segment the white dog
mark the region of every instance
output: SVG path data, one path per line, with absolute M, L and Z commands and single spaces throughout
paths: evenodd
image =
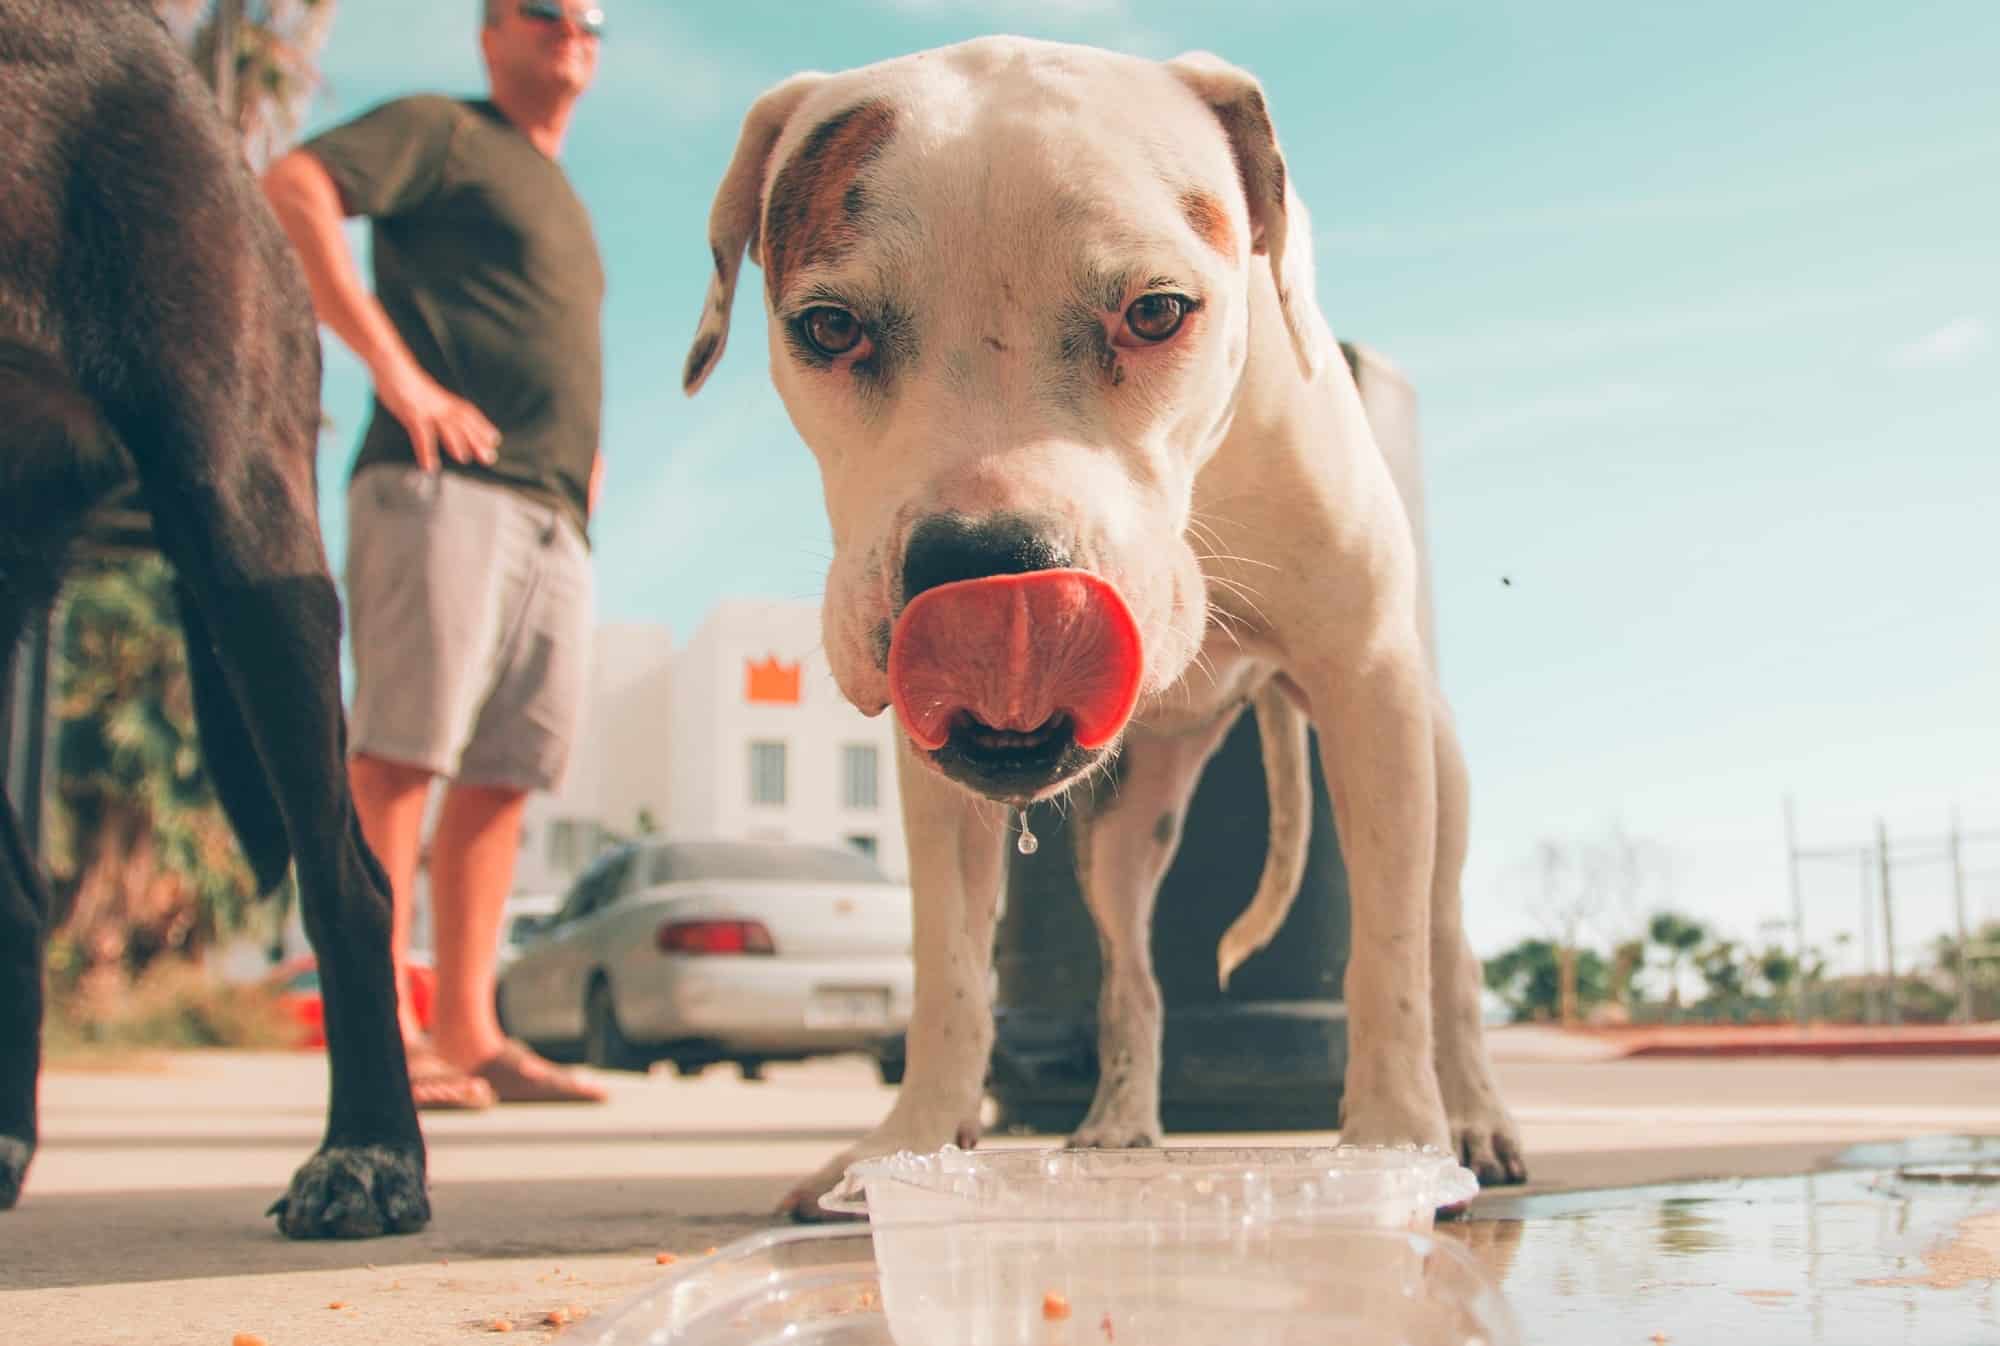
M 904 730 L 898 764 L 914 894 L 916 983 L 904 1086 L 882 1126 L 790 1194 L 786 1206 L 805 1218 L 857 1157 L 975 1141 L 993 1032 L 988 971 L 1012 807 L 1070 790 L 1117 751 L 1121 782 L 1087 817 L 1076 845 L 1081 883 L 1105 949 L 1099 1087 L 1077 1145 L 1157 1144 L 1161 1004 L 1147 949 L 1153 901 L 1200 770 L 1246 703 L 1259 705 L 1280 812 L 1271 874 L 1222 951 L 1223 976 L 1274 929 L 1298 877 L 1294 831 L 1303 826 L 1304 712 L 1318 728 L 1353 900 L 1343 1138 L 1452 1147 L 1489 1183 L 1524 1179 L 1518 1135 L 1495 1090 L 1479 1019 L 1479 968 L 1461 930 L 1460 891 L 1468 790 L 1457 740 L 1420 632 L 1416 551 L 1409 519 L 1315 297 L 1310 230 L 1255 79 L 1203 53 L 1162 63 L 1067 45 L 993 37 L 836 74 L 795 75 L 755 101 L 710 214 L 714 276 L 684 375 L 692 394 L 720 359 L 745 250 L 763 269 L 773 381 L 822 474 L 834 545 L 824 605 L 824 645 L 842 692 L 867 715 L 893 707 Z

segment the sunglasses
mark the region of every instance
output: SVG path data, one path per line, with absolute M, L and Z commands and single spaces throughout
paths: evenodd
M 604 35 L 605 21 L 604 13 L 600 8 L 590 7 L 573 11 L 568 9 L 558 0 L 523 0 L 516 11 L 524 18 L 550 24 L 573 21 L 585 35 L 599 39 Z

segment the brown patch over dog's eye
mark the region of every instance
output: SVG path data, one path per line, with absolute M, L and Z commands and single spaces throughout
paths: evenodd
M 764 258 L 767 292 L 774 305 L 782 298 L 791 274 L 803 267 L 838 261 L 862 238 L 869 205 L 868 194 L 858 179 L 891 140 L 896 126 L 896 112 L 885 102 L 871 101 L 855 105 L 817 125 L 772 182 L 764 230 Z
M 1226 257 L 1233 256 L 1235 245 L 1234 237 L 1227 210 L 1220 200 L 1200 189 L 1190 189 L 1182 195 L 1180 202 L 1184 216 L 1191 228 L 1213 249 Z
M 808 344 L 818 353 L 830 359 L 839 357 L 852 351 L 861 341 L 862 329 L 858 319 L 845 309 L 822 305 L 809 310 L 800 317 L 800 329 Z
M 1189 309 L 1188 301 L 1181 296 L 1166 294 L 1150 294 L 1141 296 L 1131 304 L 1126 313 L 1127 325 L 1134 335 L 1147 342 L 1159 342 L 1167 340 L 1179 330 Z

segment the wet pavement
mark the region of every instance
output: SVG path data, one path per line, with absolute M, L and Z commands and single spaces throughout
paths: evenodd
M 1440 1227 L 1472 1247 L 1501 1284 L 1534 1346 L 2000 1346 L 2000 1138 L 1934 1137 L 1916 1141 L 1856 1146 L 1830 1171 L 1793 1177 L 1716 1181 L 1518 1197 L 1482 1196 L 1469 1218 Z

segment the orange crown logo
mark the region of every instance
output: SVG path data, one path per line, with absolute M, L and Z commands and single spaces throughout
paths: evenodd
M 746 660 L 746 699 L 752 703 L 783 704 L 799 704 L 801 692 L 801 663 L 783 664 L 774 656 L 768 656 L 762 661 Z

